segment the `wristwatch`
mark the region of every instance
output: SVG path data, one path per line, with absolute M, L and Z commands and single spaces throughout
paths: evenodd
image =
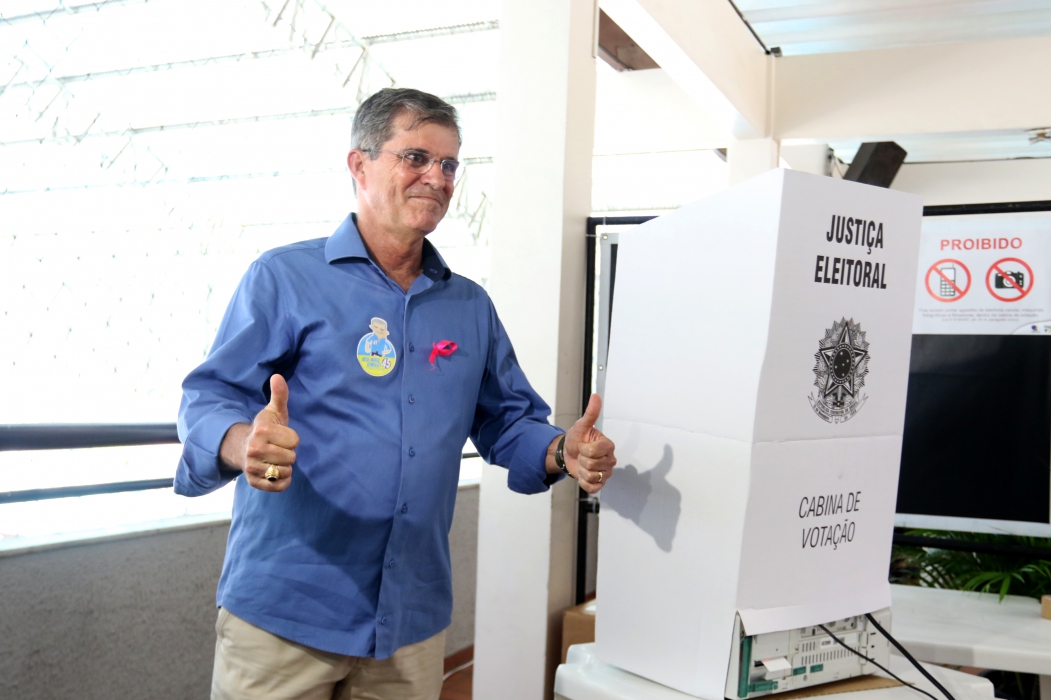
M 565 434 L 563 434 L 557 445 L 554 455 L 556 465 L 563 473 L 570 474 L 566 464 L 564 456 Z

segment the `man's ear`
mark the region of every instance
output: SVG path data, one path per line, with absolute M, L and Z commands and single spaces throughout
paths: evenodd
M 349 152 L 347 158 L 348 169 L 351 175 L 355 180 L 356 188 L 363 188 L 365 183 L 365 172 L 364 165 L 365 155 L 361 150 L 354 149 Z

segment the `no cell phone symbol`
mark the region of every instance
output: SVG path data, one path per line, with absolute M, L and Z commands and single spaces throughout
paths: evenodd
M 991 295 L 998 300 L 1006 302 L 1016 302 L 1027 296 L 1031 290 L 1034 283 L 1032 268 L 1025 262 L 1017 258 L 1005 258 L 993 264 L 989 269 L 986 276 L 986 286 Z
M 966 295 L 971 285 L 971 275 L 969 270 L 962 262 L 952 259 L 944 259 L 933 264 L 928 270 L 925 282 L 928 293 L 936 300 L 948 303 L 958 301 Z

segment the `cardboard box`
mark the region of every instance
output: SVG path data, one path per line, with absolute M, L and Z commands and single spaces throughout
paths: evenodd
M 562 651 L 561 662 L 566 663 L 568 648 L 573 645 L 591 643 L 595 641 L 596 601 L 592 600 L 566 610 L 563 617 L 562 638 Z
M 610 663 L 678 690 L 712 700 L 722 700 L 737 616 L 748 635 L 798 628 L 879 610 L 891 604 L 885 566 L 890 554 L 909 363 L 922 201 L 913 195 L 792 171 L 774 170 L 620 235 L 602 430 L 617 443 L 618 465 L 603 493 L 597 581 L 604 605 L 596 630 L 599 655 Z

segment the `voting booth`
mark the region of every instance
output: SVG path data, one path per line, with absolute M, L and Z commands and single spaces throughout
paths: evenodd
M 598 573 L 601 607 L 596 630 L 597 651 L 606 662 L 685 693 L 711 700 L 754 697 L 876 670 L 820 631 L 821 624 L 871 658 L 887 658 L 886 643 L 862 615 L 872 612 L 889 629 L 890 592 L 887 580 L 905 405 L 922 204 L 918 196 L 787 170 L 774 170 L 621 234 L 607 372 L 603 430 L 617 445 L 618 465 L 602 496 Z

